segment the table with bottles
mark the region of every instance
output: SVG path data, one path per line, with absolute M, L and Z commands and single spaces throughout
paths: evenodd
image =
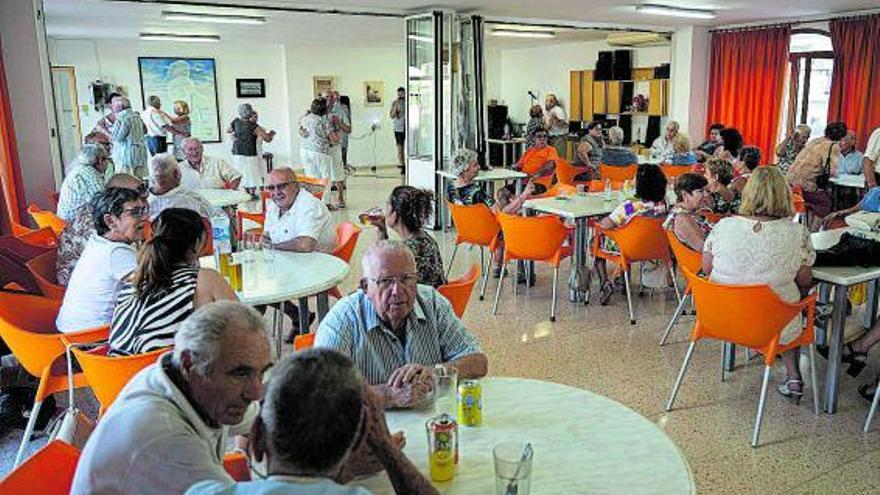
M 530 379 L 502 377 L 491 377 L 481 380 L 482 422 L 480 426 L 457 426 L 459 461 L 452 481 L 434 482 L 440 493 L 449 494 L 497 494 L 493 448 L 508 441 L 532 445 L 530 484 L 520 486 L 517 495 L 595 493 L 662 494 L 688 494 L 696 492 L 693 477 L 686 459 L 672 440 L 651 421 L 619 403 L 588 391 L 560 384 Z M 386 416 L 390 431 L 404 431 L 406 438 L 405 454 L 427 477 L 429 473 L 427 422 L 437 415 L 431 405 L 419 409 L 387 411 Z M 385 473 L 354 482 L 377 495 L 394 493 Z

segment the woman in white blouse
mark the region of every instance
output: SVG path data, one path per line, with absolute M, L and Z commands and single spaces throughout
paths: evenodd
M 790 303 L 798 302 L 811 284 L 811 270 L 815 257 L 808 231 L 801 225 L 792 221 L 793 209 L 790 190 L 786 179 L 776 167 L 759 167 L 753 173 L 744 189 L 739 215 L 725 218 L 718 222 L 705 241 L 703 256 L 703 271 L 715 282 L 733 285 L 768 285 L 783 300 Z M 777 387 L 780 394 L 798 402 L 803 393 L 803 383 L 798 364 L 798 349 L 782 354 L 787 376 L 786 383 Z M 781 332 L 780 344 L 792 342 L 801 332 L 801 316 L 797 315 Z

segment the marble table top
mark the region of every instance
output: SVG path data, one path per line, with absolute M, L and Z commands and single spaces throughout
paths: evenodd
M 621 202 L 617 191 L 612 193 L 612 201 L 605 201 L 603 192 L 593 193 L 578 193 L 571 196 L 560 196 L 530 199 L 524 202 L 524 207 L 530 209 L 559 216 L 568 219 L 602 216 L 609 214 Z
M 825 282 L 845 286 L 849 286 L 880 278 L 880 265 L 873 267 L 849 266 L 814 266 L 811 271 L 814 278 Z M 850 232 L 859 235 L 872 237 L 879 241 L 876 234 L 855 232 L 855 229 L 847 227 L 818 232 L 811 234 L 811 239 L 814 249 L 821 250 L 827 249 L 837 244 L 843 232 Z
M 227 189 L 197 189 L 196 192 L 208 201 L 211 206 L 218 208 L 235 205 L 252 201 L 251 196 L 244 191 Z
M 559 384 L 529 379 L 491 377 L 482 380 L 483 424 L 479 427 L 460 427 L 460 461 L 455 478 L 451 482 L 435 483 L 440 492 L 449 495 L 494 494 L 494 472 L 492 450 L 496 444 L 506 441 L 531 442 L 534 449 L 531 494 L 619 493 L 634 494 L 694 494 L 695 487 L 690 467 L 681 452 L 668 436 L 649 420 L 617 402 L 587 391 Z M 390 431 L 404 430 L 407 441 L 403 452 L 427 476 L 427 440 L 425 424 L 433 412 L 429 410 L 388 411 L 386 415 Z M 385 473 L 356 482 L 378 495 L 394 493 Z
M 480 170 L 478 174 L 474 179 L 476 181 L 490 182 L 491 181 L 502 181 L 518 179 L 527 177 L 527 174 L 515 170 L 504 168 L 496 167 L 489 170 Z M 437 175 L 449 179 L 454 180 L 458 177 L 447 171 L 436 171 Z
M 837 176 L 829 178 L 831 183 L 839 186 L 857 188 L 865 188 L 865 179 L 863 175 L 859 174 L 842 174 Z
M 332 288 L 344 281 L 349 272 L 349 265 L 342 260 L 329 254 L 317 252 L 307 253 L 298 253 L 273 250 L 270 259 L 266 251 L 233 254 L 234 262 L 245 253 L 255 261 L 242 263 L 243 277 L 243 290 L 236 292 L 241 302 L 250 305 L 262 305 L 311 296 Z M 204 268 L 216 269 L 213 255 L 200 258 L 200 265 Z

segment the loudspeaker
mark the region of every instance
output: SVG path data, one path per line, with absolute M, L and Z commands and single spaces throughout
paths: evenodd
M 596 68 L 594 74 L 594 81 L 604 81 L 611 80 L 613 75 L 613 52 L 609 51 L 600 51 L 598 54 L 598 58 L 596 64 Z
M 613 59 L 612 80 L 627 80 L 631 79 L 632 68 L 631 61 L 632 50 L 615 50 L 613 54 Z
M 654 79 L 666 79 L 670 78 L 670 64 L 664 63 L 659 66 L 654 68 Z
M 495 139 L 499 139 L 503 138 L 504 130 L 504 126 L 508 117 L 508 107 L 505 105 L 489 105 L 487 109 L 488 124 L 487 129 L 489 138 Z

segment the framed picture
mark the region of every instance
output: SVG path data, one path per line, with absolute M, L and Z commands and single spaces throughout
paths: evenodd
M 265 79 L 246 79 L 236 78 L 236 93 L 238 98 L 265 98 Z
M 364 89 L 364 98 L 365 106 L 383 106 L 384 102 L 384 81 L 366 81 L 363 83 Z
M 313 76 L 313 86 L 314 98 L 319 97 L 323 92 L 332 90 L 336 90 L 335 76 Z
M 216 62 L 211 58 L 145 57 L 139 57 L 138 61 L 142 101 L 146 101 L 151 94 L 159 97 L 165 110 L 170 112 L 176 100 L 185 101 L 190 108 L 191 134 L 205 143 L 221 143 L 220 122 L 216 78 Z

